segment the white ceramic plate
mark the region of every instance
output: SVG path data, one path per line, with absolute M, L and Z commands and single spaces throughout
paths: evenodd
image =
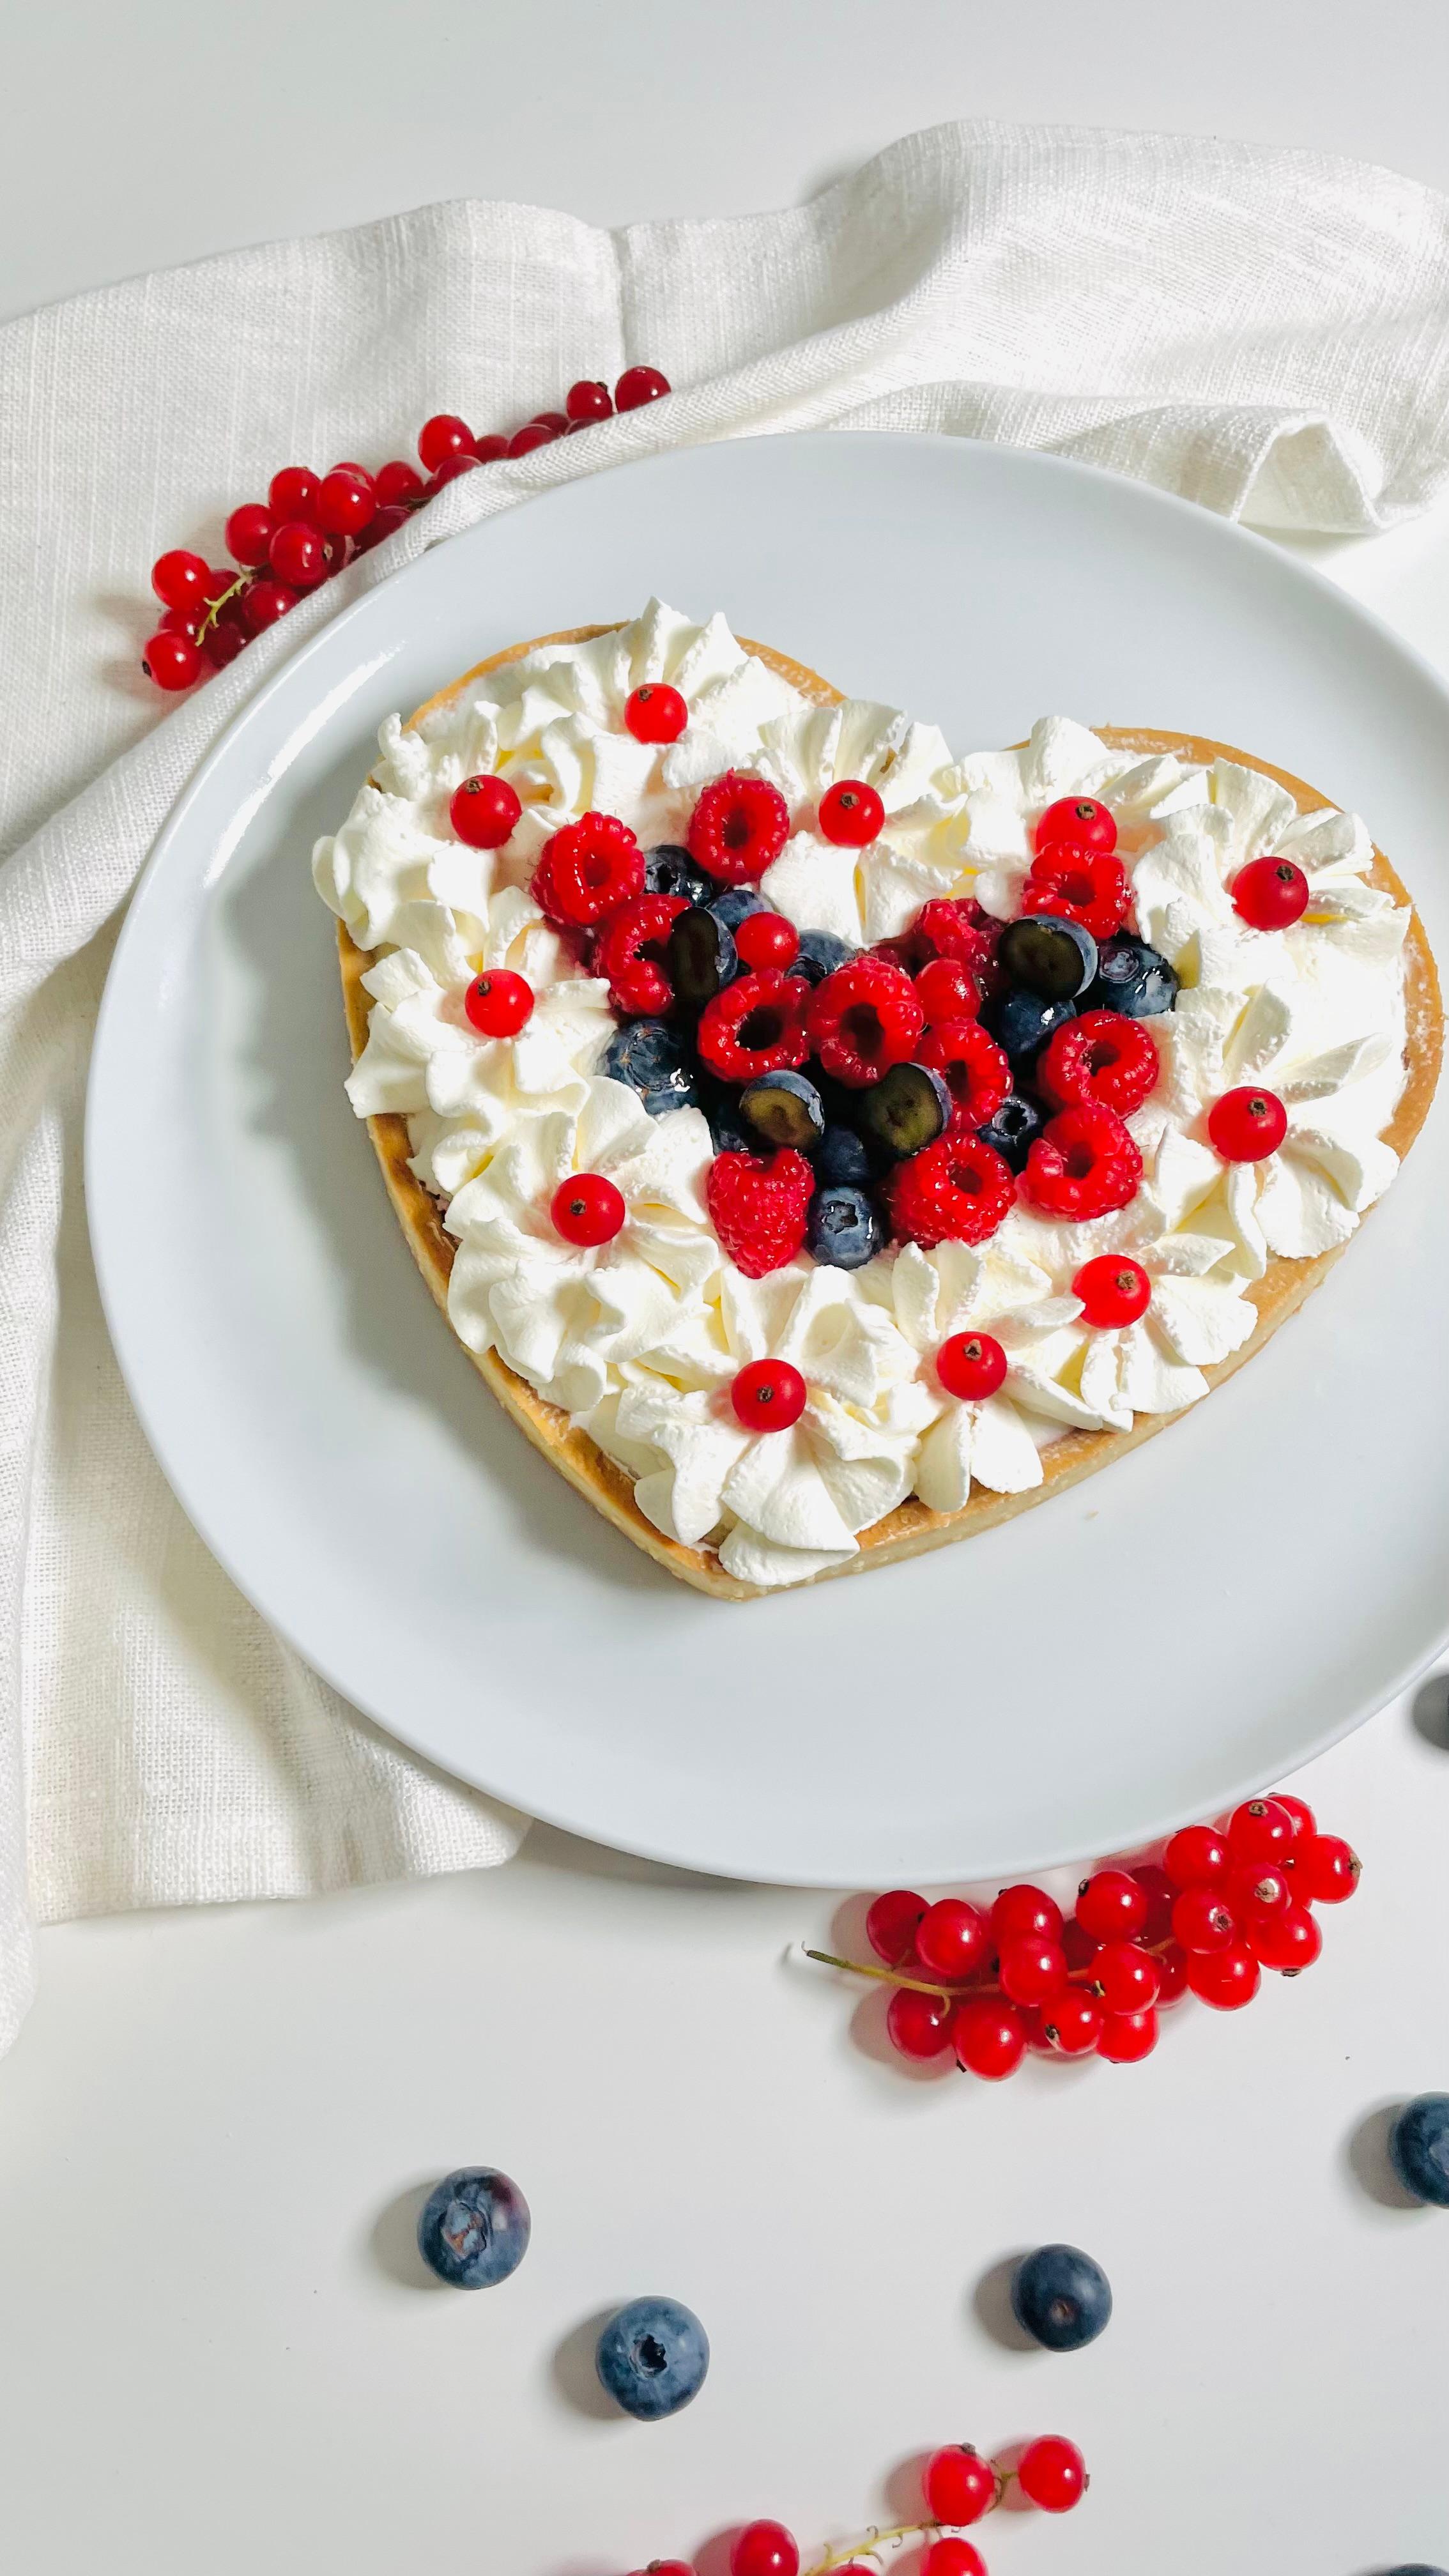
M 340 1088 L 347 1064 L 331 923 L 309 882 L 312 840 L 344 815 L 382 720 L 512 640 L 635 612 L 651 590 L 795 653 L 843 687 L 938 721 L 959 751 L 1019 739 L 1040 712 L 1198 731 L 1258 751 L 1362 810 L 1412 887 L 1440 956 L 1449 959 L 1449 702 L 1429 670 L 1344 596 L 1262 541 L 1143 487 L 1049 459 L 943 439 L 848 435 L 744 441 L 666 457 L 572 485 L 438 547 L 322 630 L 249 704 L 176 809 L 129 914 L 100 1018 L 88 1112 L 89 1213 L 106 1307 L 129 1386 L 166 1473 L 205 1539 L 258 1607 L 351 1701 L 440 1764 L 584 1835 L 713 1872 L 821 1884 L 970 1879 L 1122 1847 L 1285 1773 L 1371 1712 L 1431 1657 L 1449 1625 L 1449 1389 L 1443 1319 L 1449 1264 L 1449 1118 L 1436 1109 L 1402 1176 L 1321 1292 L 1243 1373 L 1130 1459 L 996 1531 L 913 1564 L 743 1606 L 712 1603 L 670 1580 L 572 1494 L 505 1420 L 429 1301 Z

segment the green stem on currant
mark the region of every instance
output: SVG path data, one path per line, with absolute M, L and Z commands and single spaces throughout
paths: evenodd
M 909 2540 L 938 2534 L 944 2528 L 938 2522 L 926 2521 L 883 2529 L 871 2525 L 866 2540 L 833 2549 L 803 2572 L 803 2576 L 831 2576 L 831 2571 L 852 2565 L 863 2558 L 881 2558 L 885 2548 L 896 2549 Z
M 918 1991 L 949 2004 L 964 1999 L 1000 1997 L 1004 1991 L 998 1981 L 975 1979 L 954 1985 L 928 1981 L 885 1966 L 862 1962 L 804 1947 L 803 1955 L 813 1961 L 853 1975 Z M 1097 1991 L 1090 1966 L 1068 1971 L 1067 1982 Z M 1154 1944 L 1138 1943 L 1147 1955 L 1160 1958 L 1172 1945 L 1169 1939 Z
M 251 573 L 243 571 L 224 592 L 208 603 L 206 611 L 197 629 L 196 640 L 199 645 L 211 626 L 216 623 L 220 611 L 229 601 L 248 588 L 253 577 Z

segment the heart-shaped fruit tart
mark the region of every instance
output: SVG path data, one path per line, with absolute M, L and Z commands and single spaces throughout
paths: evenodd
M 315 883 L 338 918 L 356 1113 L 368 1120 L 394 1204 L 436 1298 L 503 1406 L 575 1487 L 674 1575 L 726 1598 L 889 1562 L 987 1527 L 1112 1461 L 1236 1369 L 1315 1286 L 1394 1175 L 1430 1104 L 1443 1028 L 1433 960 L 1406 893 L 1361 823 L 1283 773 L 1208 740 L 1043 720 L 1025 747 L 956 758 L 936 727 L 840 693 L 782 655 L 652 602 L 632 625 L 557 635 L 496 656 L 381 737 L 381 758 L 340 831 L 317 844 Z

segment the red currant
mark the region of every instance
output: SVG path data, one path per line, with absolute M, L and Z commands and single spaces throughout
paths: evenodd
M 268 504 L 274 520 L 277 524 L 296 519 L 310 522 L 310 513 L 315 504 L 318 488 L 318 479 L 309 469 L 298 466 L 288 466 L 272 477 L 268 492 Z
M 738 956 L 748 969 L 788 971 L 798 956 L 800 943 L 798 931 L 785 916 L 774 912 L 762 911 L 748 916 L 735 927 L 734 937 Z
M 1219 1097 L 1207 1115 L 1208 1136 L 1215 1151 L 1228 1163 L 1260 1161 L 1279 1149 L 1287 1130 L 1287 1110 L 1277 1095 L 1253 1086 L 1242 1086 Z
M 566 1241 L 580 1248 L 595 1248 L 614 1239 L 624 1227 L 627 1215 L 626 1201 L 616 1185 L 604 1175 L 583 1172 L 561 1183 L 550 1203 L 550 1214 L 556 1231 Z
M 1292 1821 L 1295 1838 L 1316 1832 L 1316 1821 L 1313 1811 L 1303 1799 L 1280 1790 L 1275 1790 L 1272 1802 L 1283 1808 Z
M 1138 2063 L 1156 2047 L 1159 2034 L 1156 2009 L 1150 2006 L 1133 2012 L 1106 2014 L 1097 2043 L 1097 2053 L 1110 2063 Z
M 1026 2028 L 1022 2016 L 1010 2003 L 979 1996 L 963 2003 L 956 2011 L 950 2033 L 961 2067 L 987 2081 L 1003 2080 L 1016 2070 L 1026 2045 Z
M 916 1956 L 926 1971 L 948 1982 L 962 1982 L 971 1977 L 983 1964 L 991 1948 L 991 1934 L 987 1919 L 978 1907 L 962 1899 L 949 1897 L 937 1901 L 925 1911 L 916 1929 Z
M 412 514 L 403 504 L 390 504 L 379 507 L 368 526 L 354 542 L 355 550 L 358 555 L 373 549 L 405 524 Z
M 646 2568 L 634 2572 L 634 2576 L 695 2576 L 695 2570 L 688 2563 L 674 2559 L 664 2560 L 651 2560 Z
M 1295 1896 L 1313 1903 L 1337 1903 L 1345 1901 L 1355 1892 L 1363 1865 L 1348 1844 L 1342 1838 L 1313 1832 L 1297 1843 L 1287 1858 Z
M 781 2524 L 772 2520 L 758 2520 L 746 2526 L 737 2536 L 731 2549 L 729 2562 L 730 2576 L 798 2576 L 800 2561 L 798 2546 L 789 2531 Z
M 152 635 L 144 647 L 141 665 L 144 673 L 159 687 L 168 692 L 179 692 L 192 686 L 202 673 L 203 657 L 197 644 L 189 635 L 162 628 Z
M 507 842 L 519 820 L 522 805 L 515 789 L 506 781 L 492 774 L 478 774 L 465 779 L 450 799 L 449 818 L 455 834 L 470 847 L 495 849 Z
M 626 702 L 624 720 L 627 729 L 638 742 L 650 745 L 670 745 L 685 732 L 688 722 L 688 705 L 679 691 L 664 683 L 643 683 L 633 691 Z
M 423 478 L 407 460 L 395 459 L 387 462 L 379 469 L 374 481 L 374 488 L 379 507 L 394 507 L 416 499 L 423 493 Z
M 798 1421 L 805 1408 L 808 1390 L 805 1378 L 792 1364 L 778 1360 L 762 1359 L 747 1364 L 736 1375 L 730 1386 L 730 1401 L 739 1423 L 750 1433 L 773 1433 L 786 1431 Z
M 1163 1869 L 1154 1864 L 1134 1866 L 1131 1873 L 1146 1896 L 1148 1908 L 1141 1938 L 1151 1944 L 1163 1942 L 1170 1936 L 1172 1911 L 1176 1892 Z
M 1289 1877 L 1285 1867 L 1271 1863 L 1255 1863 L 1231 1869 L 1222 1889 L 1224 1900 L 1239 1922 L 1246 1926 L 1253 1917 L 1281 1912 L 1292 1901 Z
M 1092 1987 L 1110 2015 L 1139 2013 L 1154 2005 L 1161 1985 L 1157 1962 L 1133 1941 L 1112 1939 L 1100 1946 L 1092 1963 Z
M 482 972 L 468 988 L 465 997 L 465 1011 L 471 1025 L 482 1035 L 491 1039 L 511 1038 L 521 1030 L 533 1012 L 535 997 L 532 989 L 524 977 L 504 968 Z
M 274 531 L 269 545 L 269 559 L 273 575 L 295 591 L 305 591 L 318 585 L 327 577 L 328 563 L 322 534 L 304 521 L 283 521 Z
M 1008 1371 L 1007 1355 L 1000 1343 L 988 1334 L 965 1332 L 950 1336 L 936 1353 L 935 1368 L 939 1381 L 948 1394 L 964 1402 L 982 1401 L 993 1395 L 1004 1382 Z
M 1195 1995 L 1216 2009 L 1237 2010 L 1250 2002 L 1259 1990 L 1261 1974 L 1258 1962 L 1245 1942 L 1234 1941 L 1231 1945 L 1208 1954 L 1189 1954 L 1187 1969 L 1188 1982 Z
M 326 533 L 356 537 L 368 526 L 376 514 L 378 503 L 371 477 L 350 469 L 334 468 L 322 480 L 315 505 L 316 523 Z
M 975 2523 L 996 2505 L 1001 2483 L 995 2468 L 968 2444 L 946 2446 L 931 2455 L 925 2469 L 923 2481 L 926 2506 L 934 2521 L 957 2528 Z
M 475 449 L 479 462 L 484 463 L 498 460 L 508 454 L 510 442 L 507 436 L 497 433 L 479 435 L 475 442 Z
M 866 1916 L 866 1936 L 877 1956 L 890 1966 L 901 1966 L 915 1955 L 917 1927 L 928 1909 L 925 1900 L 913 1891 L 898 1889 L 885 1892 L 874 1900 Z
M 998 1895 L 991 1909 L 990 1930 L 998 1946 L 1032 1932 L 1059 1941 L 1063 1932 L 1062 1910 L 1049 1895 L 1029 1883 L 1009 1886 Z
M 932 2542 L 921 2562 L 919 2576 L 987 2576 L 985 2563 L 975 2546 L 957 2535 L 946 2535 Z M 861 2576 L 870 2576 L 870 2571 L 861 2570 Z
M 566 414 L 570 421 L 587 424 L 611 416 L 614 406 L 606 384 L 599 380 L 580 380 L 569 388 L 565 401 Z
M 1159 1991 L 1157 2000 L 1159 2007 L 1179 2000 L 1187 1987 L 1187 1953 L 1175 1941 L 1160 1953 L 1156 1962 L 1159 1975 Z
M 952 2038 L 951 2028 L 954 2006 L 950 2001 L 929 1996 L 913 1988 L 898 1988 L 892 1995 L 886 2011 L 886 2029 L 893 2046 L 903 2055 L 914 2060 L 928 2061 L 949 2051 Z
M 430 417 L 420 430 L 417 441 L 417 451 L 424 468 L 433 474 L 448 456 L 472 450 L 474 444 L 472 434 L 467 424 L 457 415 L 439 414 Z
M 1050 805 L 1039 818 L 1034 835 L 1034 851 L 1039 854 L 1062 842 L 1090 850 L 1110 853 L 1116 849 L 1118 835 L 1115 820 L 1108 808 L 1097 800 L 1084 797 L 1065 797 Z
M 1017 2479 L 1023 2493 L 1042 2510 L 1054 2513 L 1066 2512 L 1076 2505 L 1089 2484 L 1082 2454 L 1075 2445 L 1062 2437 L 1046 2436 L 1033 2441 L 1023 2450 L 1017 2465 Z
M 1272 1798 L 1251 1800 L 1234 1810 L 1225 1829 L 1230 1860 L 1239 1865 L 1279 1860 L 1286 1855 L 1294 1839 L 1292 1816 Z
M 185 609 L 204 606 L 207 599 L 210 570 L 202 557 L 185 549 L 175 549 L 165 553 L 153 564 L 151 578 L 153 590 L 165 606 Z
M 218 619 L 199 640 L 201 650 L 207 662 L 214 668 L 226 668 L 243 649 L 248 639 L 244 629 L 230 620 Z
M 1072 1281 L 1072 1292 L 1082 1303 L 1082 1320 L 1092 1328 L 1119 1329 L 1136 1322 L 1147 1311 L 1153 1290 L 1148 1273 L 1136 1260 L 1122 1254 L 1096 1256 L 1079 1268 Z
M 285 614 L 297 604 L 298 592 L 277 580 L 264 578 L 251 583 L 245 597 L 246 622 L 253 632 L 260 632 Z
M 671 389 L 668 380 L 657 370 L 644 365 L 628 368 L 618 379 L 614 389 L 614 402 L 618 411 L 623 412 L 640 407 L 669 393 Z
M 1227 1847 L 1221 1835 L 1212 1826 L 1198 1825 L 1182 1829 L 1169 1840 L 1164 1853 L 1164 1870 L 1172 1885 L 1180 1891 L 1192 1886 L 1216 1884 L 1225 1877 L 1228 1865 Z
M 1040 1935 L 1026 1934 L 1004 1945 L 1000 1953 L 999 1974 L 1003 1990 L 1010 2001 L 1028 2008 L 1041 2006 L 1060 1992 L 1067 1982 L 1067 1958 L 1061 1945 Z
M 567 413 L 555 411 L 544 411 L 530 417 L 529 426 L 543 426 L 552 430 L 555 437 L 565 434 L 570 425 Z
M 1245 1936 L 1250 1949 L 1263 1967 L 1293 1975 L 1315 1962 L 1322 1950 L 1322 1930 L 1306 1906 L 1291 1902 L 1274 1912 L 1250 1917 L 1245 1926 Z
M 933 957 L 924 964 L 915 980 L 916 993 L 928 1024 L 934 1026 L 978 1017 L 981 998 L 980 988 L 969 968 L 957 960 L 944 957 Z
M 1234 909 L 1247 926 L 1262 931 L 1282 930 L 1299 920 L 1309 904 L 1308 878 L 1292 861 L 1280 857 L 1264 856 L 1247 864 L 1234 877 L 1230 891 Z
M 1042 2012 L 1043 2035 L 1054 2053 L 1067 2056 L 1083 2055 L 1095 2049 L 1103 2027 L 1104 2017 L 1101 2005 L 1090 1995 L 1080 1990 L 1069 1988 L 1052 1999 Z
M 847 780 L 834 783 L 818 801 L 818 825 L 821 836 L 834 845 L 859 848 L 874 842 L 883 827 L 885 811 L 881 797 L 873 787 L 863 781 Z
M 441 488 L 463 475 L 475 471 L 481 461 L 472 451 L 459 451 L 444 458 L 431 477 L 427 488 L 430 493 Z
M 1137 1880 L 1121 1869 L 1104 1869 L 1093 1874 L 1079 1886 L 1075 1910 L 1077 1922 L 1097 1941 L 1134 1940 L 1141 1932 L 1147 1919 L 1148 1900 Z
M 160 631 L 182 634 L 194 642 L 198 641 L 200 625 L 207 613 L 207 603 L 199 602 L 192 608 L 167 608 L 160 618 Z
M 1234 1942 L 1237 1929 L 1236 1921 L 1218 1888 L 1194 1884 L 1178 1898 L 1173 1914 L 1174 1939 L 1192 1956 L 1223 1952 Z
M 561 434 L 544 422 L 530 422 L 515 432 L 508 442 L 506 452 L 510 458 L 521 457 L 546 444 L 551 443 Z
M 268 563 L 270 540 L 276 524 L 271 512 L 261 504 L 248 503 L 231 512 L 225 524 L 225 544 L 238 565 L 250 569 L 258 569 Z

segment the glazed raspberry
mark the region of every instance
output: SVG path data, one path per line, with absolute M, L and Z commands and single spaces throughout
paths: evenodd
M 899 2053 L 913 2059 L 928 2060 L 944 2055 L 951 2045 L 951 2025 L 955 2007 L 952 2001 L 925 1994 L 916 1989 L 901 1987 L 891 1996 L 886 2013 L 886 2033 Z
M 885 1892 L 874 1900 L 867 1914 L 865 1928 L 870 1945 L 887 1965 L 900 1966 L 914 1956 L 917 1929 L 927 1910 L 926 1901 L 913 1891 L 898 1889 Z
M 264 578 L 253 582 L 246 593 L 244 606 L 247 626 L 254 632 L 261 632 L 297 604 L 298 593 L 280 581 Z
M 449 817 L 454 834 L 471 848 L 500 848 L 510 837 L 522 813 L 520 799 L 510 783 L 492 774 L 477 774 L 464 780 L 450 800 Z
M 1041 2510 L 1059 2514 L 1076 2506 L 1089 2483 L 1082 2454 L 1076 2446 L 1062 2437 L 1046 2436 L 1029 2443 L 1017 2463 L 1017 2479 L 1023 2493 Z
M 606 384 L 599 380 L 580 380 L 570 387 L 565 400 L 565 411 L 570 422 L 585 424 L 612 416 L 614 407 Z
M 630 828 L 615 816 L 589 811 L 579 821 L 554 833 L 545 846 L 541 864 L 546 864 L 549 895 L 563 920 L 579 927 L 593 927 L 644 889 L 644 857 Z M 534 893 L 542 904 L 535 878 Z
M 789 832 L 789 810 L 778 790 L 764 780 L 749 774 L 729 771 L 702 791 L 691 818 L 687 837 L 690 854 L 706 872 L 724 884 L 755 883 L 780 855 Z
M 276 523 L 270 511 L 260 504 L 245 504 L 232 512 L 225 523 L 225 542 L 228 550 L 238 564 L 250 569 L 259 568 L 268 562 L 270 539 Z
M 1122 1120 L 1109 1109 L 1083 1105 L 1056 1115 L 1029 1148 L 1022 1183 L 1027 1198 L 1047 1215 L 1074 1221 L 1086 1220 L 1126 1206 L 1135 1194 L 1143 1171 L 1140 1151 Z
M 809 1045 L 827 1074 L 852 1088 L 863 1088 L 879 1080 L 889 1066 L 910 1059 L 925 1026 L 922 1009 L 908 974 L 878 957 L 861 956 L 834 970 L 815 989 L 809 1001 Z
M 953 1109 L 948 1133 L 953 1138 L 971 1133 L 995 1117 L 1012 1090 L 1010 1060 L 976 1019 L 968 1018 L 931 1027 L 916 1047 L 916 1060 L 942 1075 L 952 1096 Z
M 991 1948 L 988 1919 L 980 1909 L 964 1899 L 947 1897 L 927 1908 L 915 1930 L 916 1958 L 929 1973 L 951 1984 L 968 1980 L 985 1961 Z
M 878 837 L 884 822 L 884 805 L 876 790 L 863 781 L 847 780 L 834 783 L 819 800 L 817 817 L 820 836 L 834 845 L 859 848 L 869 845 Z
M 636 366 L 625 370 L 616 383 L 614 390 L 615 407 L 621 412 L 640 407 L 669 393 L 671 389 L 669 382 L 658 370 L 645 366 Z
M 1043 812 L 1035 828 L 1033 846 L 1039 855 L 1064 842 L 1089 851 L 1110 853 L 1115 850 L 1118 838 L 1117 827 L 1109 808 L 1097 800 L 1085 797 L 1066 797 L 1056 801 Z
M 418 498 L 423 492 L 423 480 L 414 467 L 405 460 L 395 459 L 387 462 L 379 469 L 374 481 L 374 488 L 380 508 L 398 506 Z
M 439 414 L 428 418 L 419 433 L 417 443 L 418 454 L 425 469 L 430 473 L 435 472 L 449 456 L 471 450 L 473 446 L 472 434 L 466 422 L 456 415 Z
M 991 991 L 995 985 L 994 956 L 1002 925 L 971 899 L 936 898 L 924 903 L 906 935 L 918 967 L 933 957 L 945 957 L 967 967 L 984 991 Z
M 290 466 L 280 470 L 271 480 L 268 491 L 268 506 L 275 522 L 279 524 L 290 520 L 301 520 L 309 524 L 319 488 L 318 477 L 309 469 L 298 466 Z
M 626 702 L 624 720 L 626 728 L 636 740 L 649 745 L 666 745 L 674 742 L 685 732 L 688 722 L 688 706 L 679 691 L 662 683 L 644 683 L 634 690 Z
M 325 532 L 351 537 L 357 537 L 375 517 L 378 504 L 372 479 L 359 469 L 334 468 L 322 479 L 315 504 L 316 524 Z
M 168 692 L 178 692 L 191 686 L 202 674 L 203 656 L 196 642 L 186 634 L 162 629 L 153 635 L 144 647 L 141 664 L 144 673 L 159 687 Z
M 1187 1963 L 1187 1980 L 1192 1992 L 1205 2002 L 1220 2010 L 1238 2010 L 1253 2000 L 1261 1985 L 1261 1971 L 1257 1960 L 1245 1942 L 1236 1941 L 1213 1954 L 1190 1954 Z
M 997 1231 L 1014 1202 L 1016 1182 L 1006 1162 L 975 1135 L 949 1136 L 897 1165 L 885 1186 L 893 1232 L 899 1240 L 913 1241 L 928 1250 L 948 1239 L 978 1245 Z
M 1015 2071 L 1026 2047 L 1026 2024 L 1020 2011 L 1009 2002 L 981 1996 L 967 2001 L 957 2010 L 952 2025 L 952 2041 L 961 2067 L 988 2081 L 1002 2080 Z
M 799 1070 L 810 1052 L 805 1018 L 811 990 L 802 979 L 768 970 L 739 977 L 708 1002 L 698 1024 L 697 1049 L 706 1066 L 726 1081 L 741 1083 L 772 1073 Z
M 1148 1025 L 1109 1010 L 1084 1011 L 1055 1031 L 1039 1061 L 1035 1085 L 1055 1108 L 1096 1104 L 1127 1118 L 1143 1104 L 1157 1083 L 1161 1064 Z
M 800 938 L 793 924 L 780 913 L 763 911 L 746 916 L 735 928 L 734 936 L 737 955 L 745 966 L 758 970 L 773 969 L 788 972 L 799 954 Z
M 1362 1871 L 1362 1862 L 1343 1838 L 1314 1832 L 1294 1843 L 1286 1860 L 1296 1898 L 1312 1903 L 1342 1903 L 1354 1894 Z
M 1282 930 L 1298 921 L 1308 906 L 1310 888 L 1305 874 L 1290 860 L 1266 855 L 1246 865 L 1234 877 L 1230 891 L 1234 909 L 1247 926 L 1263 931 Z
M 1226 1093 L 1215 1102 L 1207 1118 L 1208 1137 L 1216 1152 L 1228 1163 L 1250 1162 L 1264 1159 L 1280 1147 L 1287 1129 L 1287 1112 L 1281 1100 L 1267 1090 L 1245 1085 Z
M 968 2444 L 943 2447 L 928 2459 L 923 2480 L 926 2505 L 934 2521 L 959 2528 L 972 2525 L 996 2505 L 1001 2483 L 996 2470 Z
M 524 977 L 504 968 L 482 972 L 466 990 L 465 1011 L 470 1024 L 483 1036 L 491 1039 L 510 1038 L 520 1031 L 533 1012 L 535 998 L 532 988 Z
M 916 976 L 916 992 L 929 1026 L 978 1017 L 981 999 L 981 987 L 968 967 L 950 958 L 937 956 L 928 959 Z
M 1086 2055 L 1096 2048 L 1105 2018 L 1100 2003 L 1083 1991 L 1069 1988 L 1053 1998 L 1042 2011 L 1041 2024 L 1044 2037 L 1054 2054 L 1069 2056 Z
M 326 578 L 329 566 L 322 533 L 301 519 L 282 522 L 274 531 L 269 546 L 269 560 L 272 572 L 281 581 L 297 591 L 312 589 Z
M 709 1217 L 724 1251 L 746 1277 L 759 1278 L 793 1259 L 803 1246 L 815 1176 L 807 1159 L 792 1148 L 781 1148 L 771 1156 L 732 1151 L 715 1156 L 705 1185 Z
M 1120 1329 L 1137 1321 L 1148 1309 L 1152 1293 L 1151 1280 L 1140 1264 L 1126 1256 L 1109 1254 L 1096 1257 L 1084 1265 L 1073 1277 L 1072 1292 L 1082 1303 L 1082 1321 L 1096 1329 Z
M 1069 844 L 1056 844 L 1034 860 L 1022 896 L 1021 910 L 1028 915 L 1057 914 L 1077 922 L 1099 941 L 1105 941 L 1120 929 L 1130 907 L 1130 890 L 1123 866 L 1114 856 Z
M 999 1946 L 1032 1933 L 1056 1941 L 1063 1937 L 1065 1926 L 1061 1909 L 1046 1892 L 1030 1884 L 1016 1884 L 1003 1889 L 991 1907 L 991 1933 Z
M 976 1402 L 989 1398 L 1004 1384 L 1008 1368 L 1007 1356 L 1001 1344 L 990 1335 L 976 1332 L 964 1332 L 951 1336 L 936 1352 L 935 1371 L 946 1392 L 961 1401 Z
M 750 1432 L 773 1433 L 791 1428 L 805 1410 L 808 1390 L 804 1376 L 788 1362 L 767 1358 L 748 1363 L 733 1379 L 730 1390 L 731 1404 L 741 1425 Z
M 174 549 L 164 553 L 152 566 L 151 579 L 154 592 L 166 607 L 202 608 L 207 600 L 210 570 L 202 557 L 184 549 Z
M 675 994 L 662 956 L 670 927 L 679 914 L 689 908 L 684 898 L 646 892 L 622 906 L 600 931 L 594 951 L 593 972 L 609 982 L 611 1005 L 626 1016 L 658 1015 L 670 1008 Z

